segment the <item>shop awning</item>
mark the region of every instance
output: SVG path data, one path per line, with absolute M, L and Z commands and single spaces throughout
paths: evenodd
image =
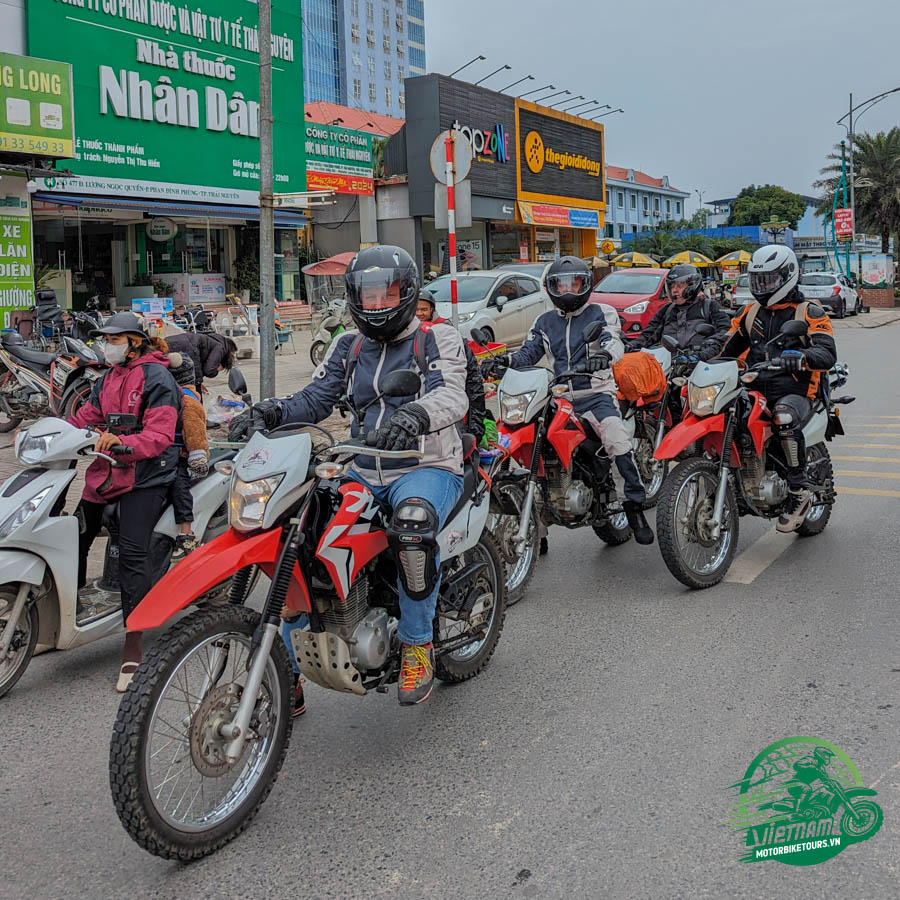
M 583 209 L 536 203 L 519 200 L 518 204 L 522 221 L 526 224 L 575 228 L 581 228 L 597 230 L 603 225 L 599 210 Z
M 314 263 L 304 266 L 301 270 L 304 275 L 334 276 L 345 274 L 348 267 L 353 258 L 356 256 L 358 251 L 348 251 Z
M 126 198 L 37 192 L 33 195 L 34 199 L 62 206 L 77 207 L 83 206 L 116 209 L 131 209 L 153 215 L 186 218 L 227 218 L 254 221 L 259 221 L 259 211 L 257 207 L 191 203 L 174 201 L 130 199 Z M 306 224 L 308 218 L 300 213 L 276 210 L 275 215 L 275 226 L 281 228 L 299 228 Z

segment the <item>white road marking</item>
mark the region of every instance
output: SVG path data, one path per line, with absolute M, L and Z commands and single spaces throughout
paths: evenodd
M 779 533 L 773 527 L 736 558 L 724 580 L 726 582 L 742 584 L 750 584 L 772 564 L 794 541 L 791 535 Z

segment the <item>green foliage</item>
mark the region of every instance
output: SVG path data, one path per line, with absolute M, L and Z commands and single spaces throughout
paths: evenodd
M 372 155 L 373 153 L 373 170 L 374 178 L 379 179 L 385 177 L 385 165 L 384 161 L 385 149 L 389 138 L 384 138 L 373 136 Z
M 706 235 L 696 234 L 679 237 L 665 231 L 648 234 L 641 234 L 626 247 L 656 257 L 660 262 L 673 255 L 684 250 L 691 250 L 701 253 L 714 260 L 727 253 L 736 250 L 745 250 L 751 253 L 757 249 L 759 245 L 744 238 L 728 237 L 710 237 Z
M 882 235 L 882 252 L 888 253 L 890 233 L 900 231 L 900 128 L 894 127 L 888 131 L 875 134 L 865 133 L 854 135 L 854 161 L 856 233 L 869 231 Z M 822 178 L 813 184 L 821 193 L 821 201 L 818 211 L 821 215 L 830 215 L 834 198 L 841 176 L 841 145 L 837 144 L 834 151 L 827 157 L 830 163 L 821 170 Z M 838 200 L 838 207 L 844 202 L 842 195 Z M 847 173 L 849 179 L 849 153 Z
M 240 247 L 239 252 L 234 262 L 234 277 L 232 281 L 235 291 L 250 290 L 250 301 L 258 304 L 260 295 L 259 237 L 259 231 L 258 227 L 245 226 L 240 233 Z
M 35 290 L 41 290 L 49 287 L 49 284 L 57 273 L 59 271 L 56 265 L 37 265 L 34 271 Z
M 791 229 L 796 229 L 798 221 L 803 217 L 806 209 L 806 202 L 800 195 L 790 192 L 779 186 L 766 184 L 762 186 L 750 185 L 740 192 L 733 207 L 729 225 L 736 226 L 759 226 L 773 217 L 789 222 Z
M 130 286 L 152 286 L 157 297 L 172 297 L 174 293 L 175 287 L 174 283 L 167 282 L 161 277 L 146 272 L 133 279 Z M 93 284 L 88 292 L 93 294 Z

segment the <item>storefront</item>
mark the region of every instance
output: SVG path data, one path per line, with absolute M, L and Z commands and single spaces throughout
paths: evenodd
M 75 177 L 56 176 L 37 179 L 34 207 L 36 265 L 56 268 L 53 284 L 63 304 L 77 306 L 94 292 L 115 298 L 116 306 L 128 306 L 133 297 L 161 291 L 181 303 L 212 302 L 241 287 L 240 265 L 257 244 L 259 158 L 258 57 L 254 7 L 241 0 L 225 0 L 175 11 L 171 21 L 148 13 L 147 4 L 103 4 L 102 10 L 44 0 L 30 0 L 25 13 L 30 54 L 71 63 L 74 76 L 75 157 L 62 163 Z M 273 77 L 275 191 L 281 193 L 306 190 L 302 89 L 301 22 L 299 9 L 276 3 L 273 12 Z M 278 210 L 276 214 L 276 282 L 279 300 L 299 297 L 297 230 L 307 222 L 302 214 Z
M 417 222 L 419 262 L 427 270 L 446 271 L 446 230 L 435 227 L 435 179 L 430 167 L 429 151 L 436 136 L 445 129 L 455 129 L 473 145 L 474 157 L 468 180 L 471 185 L 471 219 L 456 230 L 463 254 L 463 268 L 490 268 L 505 263 L 551 261 L 564 255 L 593 256 L 596 252 L 598 232 L 602 229 L 604 209 L 603 134 L 602 126 L 437 74 L 406 80 L 406 129 L 391 140 L 405 143 L 402 156 L 408 173 L 410 214 Z

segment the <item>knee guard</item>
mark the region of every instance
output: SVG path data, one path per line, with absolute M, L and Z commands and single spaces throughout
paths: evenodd
M 394 554 L 401 582 L 410 598 L 414 600 L 425 600 L 439 583 L 437 538 L 439 530 L 439 518 L 435 509 L 428 501 L 420 498 L 408 498 L 400 502 L 394 510 L 388 530 L 388 542 Z
M 802 423 L 797 412 L 790 403 L 780 403 L 775 404 L 773 423 L 781 440 L 786 462 L 789 467 L 794 469 L 805 465 L 805 444 L 802 432 Z

